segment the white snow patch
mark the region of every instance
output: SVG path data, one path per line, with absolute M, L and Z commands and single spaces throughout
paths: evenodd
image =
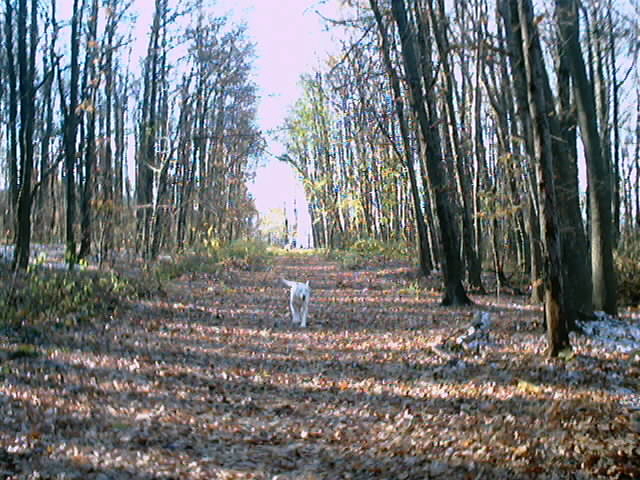
M 620 353 L 627 354 L 640 352 L 640 323 L 637 318 L 617 319 L 601 311 L 593 313 L 597 320 L 582 322 L 578 322 L 578 326 L 583 330 L 587 341 L 595 348 L 608 353 Z M 640 410 L 640 393 L 636 390 L 622 386 L 622 376 L 613 373 L 609 378 L 611 392 L 621 397 L 620 403 L 625 409 Z
M 489 312 L 477 311 L 472 324 L 463 335 L 461 335 L 456 339 L 456 343 L 460 345 L 466 350 L 478 352 L 481 348 L 486 346 L 490 343 L 489 332 L 492 324 L 491 320 L 491 316 Z
M 47 268 L 57 270 L 68 270 L 68 265 L 64 260 L 64 245 L 58 245 L 32 244 L 30 251 L 30 264 L 37 263 Z M 14 245 L 0 245 L 0 263 L 11 264 L 14 259 Z
M 578 326 L 583 330 L 584 334 L 590 338 L 590 340 L 604 350 L 609 352 L 630 353 L 640 350 L 640 322 L 635 321 L 630 319 L 624 320 L 617 319 L 602 312 L 594 312 L 597 320 L 584 322 L 578 322 Z
M 13 246 L 9 245 L 0 245 L 0 262 L 5 263 L 11 263 L 13 260 L 14 249 Z

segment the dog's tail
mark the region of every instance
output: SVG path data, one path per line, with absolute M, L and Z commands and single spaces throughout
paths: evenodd
M 281 280 L 286 286 L 291 288 L 295 286 L 295 282 L 290 281 L 283 278 L 281 278 Z

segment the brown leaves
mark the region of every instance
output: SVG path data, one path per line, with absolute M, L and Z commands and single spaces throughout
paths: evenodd
M 297 478 L 392 478 L 396 479 L 519 478 L 569 478 L 576 472 L 587 478 L 637 478 L 640 474 L 638 440 L 640 417 L 636 409 L 621 406 L 637 388 L 637 376 L 623 374 L 640 368 L 626 354 L 597 354 L 588 342 L 576 342 L 576 356 L 569 361 L 546 360 L 542 332 L 530 327 L 537 312 L 515 300 L 499 307 L 490 296 L 475 299 L 492 315 L 491 343 L 476 351 L 462 348 L 455 342 L 474 319 L 474 310 L 440 308 L 429 284 L 407 287 L 407 267 L 346 273 L 317 257 L 279 259 L 271 272 L 234 271 L 234 281 L 224 284 L 212 277 L 184 276 L 168 288 L 169 299 L 151 298 L 105 325 L 97 321 L 50 333 L 46 346 L 29 346 L 30 355 L 1 355 L 0 473 L 7 477 L 122 478 Z M 307 330 L 291 325 L 285 292 L 276 281 L 280 276 L 310 279 L 314 293 Z M 1 346 L 7 353 L 22 349 L 6 342 Z

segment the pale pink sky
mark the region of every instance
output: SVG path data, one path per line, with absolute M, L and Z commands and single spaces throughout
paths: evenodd
M 229 16 L 234 23 L 245 22 L 248 27 L 248 36 L 256 45 L 255 80 L 259 88 L 260 102 L 258 110 L 258 122 L 267 139 L 269 153 L 277 156 L 285 152 L 283 146 L 266 132 L 282 126 L 290 109 L 301 94 L 299 80 L 302 73 L 309 73 L 322 66 L 329 53 L 335 53 L 337 49 L 332 33 L 325 31 L 324 22 L 316 12 L 320 11 L 325 17 L 338 18 L 340 13 L 339 0 L 219 0 L 208 10 L 215 16 Z M 257 172 L 256 182 L 249 186 L 259 211 L 263 214 L 274 208 L 282 208 L 286 205 L 289 212 L 289 219 L 293 219 L 293 198 L 296 198 L 299 215 L 300 241 L 306 243 L 310 226 L 302 185 L 292 168 L 269 155 L 265 155 Z M 149 27 L 153 11 L 152 4 L 144 0 L 136 0 L 130 10 L 138 16 L 134 30 L 134 41 L 131 67 L 135 69 L 139 60 L 146 53 Z M 72 1 L 58 0 L 60 18 L 69 18 Z M 67 28 L 61 35 L 64 40 L 69 33 Z
M 260 128 L 265 132 L 281 127 L 290 109 L 301 94 L 299 83 L 301 74 L 311 72 L 323 64 L 328 54 L 337 51 L 331 34 L 325 30 L 323 21 L 315 10 L 320 10 L 324 16 L 337 17 L 339 9 L 337 0 L 329 1 L 324 5 L 316 0 L 221 0 L 218 6 L 233 12 L 233 19 L 246 21 L 250 38 L 256 43 L 256 82 L 260 89 L 261 100 L 258 112 Z M 249 188 L 262 215 L 274 208 L 287 208 L 289 219 L 293 222 L 293 203 L 295 197 L 299 216 L 299 229 L 298 242 L 306 246 L 310 224 L 302 185 L 292 168 L 266 154 L 257 172 L 256 181 Z M 284 147 L 276 140 L 267 134 L 268 152 L 277 155 L 284 153 Z

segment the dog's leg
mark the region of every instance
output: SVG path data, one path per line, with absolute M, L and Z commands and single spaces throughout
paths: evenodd
M 299 322 L 298 315 L 298 313 L 295 306 L 293 296 L 290 301 L 290 308 L 292 317 L 292 321 L 294 324 Z
M 301 327 L 306 328 L 306 321 L 308 310 L 308 301 L 304 301 L 302 306 L 301 319 Z

